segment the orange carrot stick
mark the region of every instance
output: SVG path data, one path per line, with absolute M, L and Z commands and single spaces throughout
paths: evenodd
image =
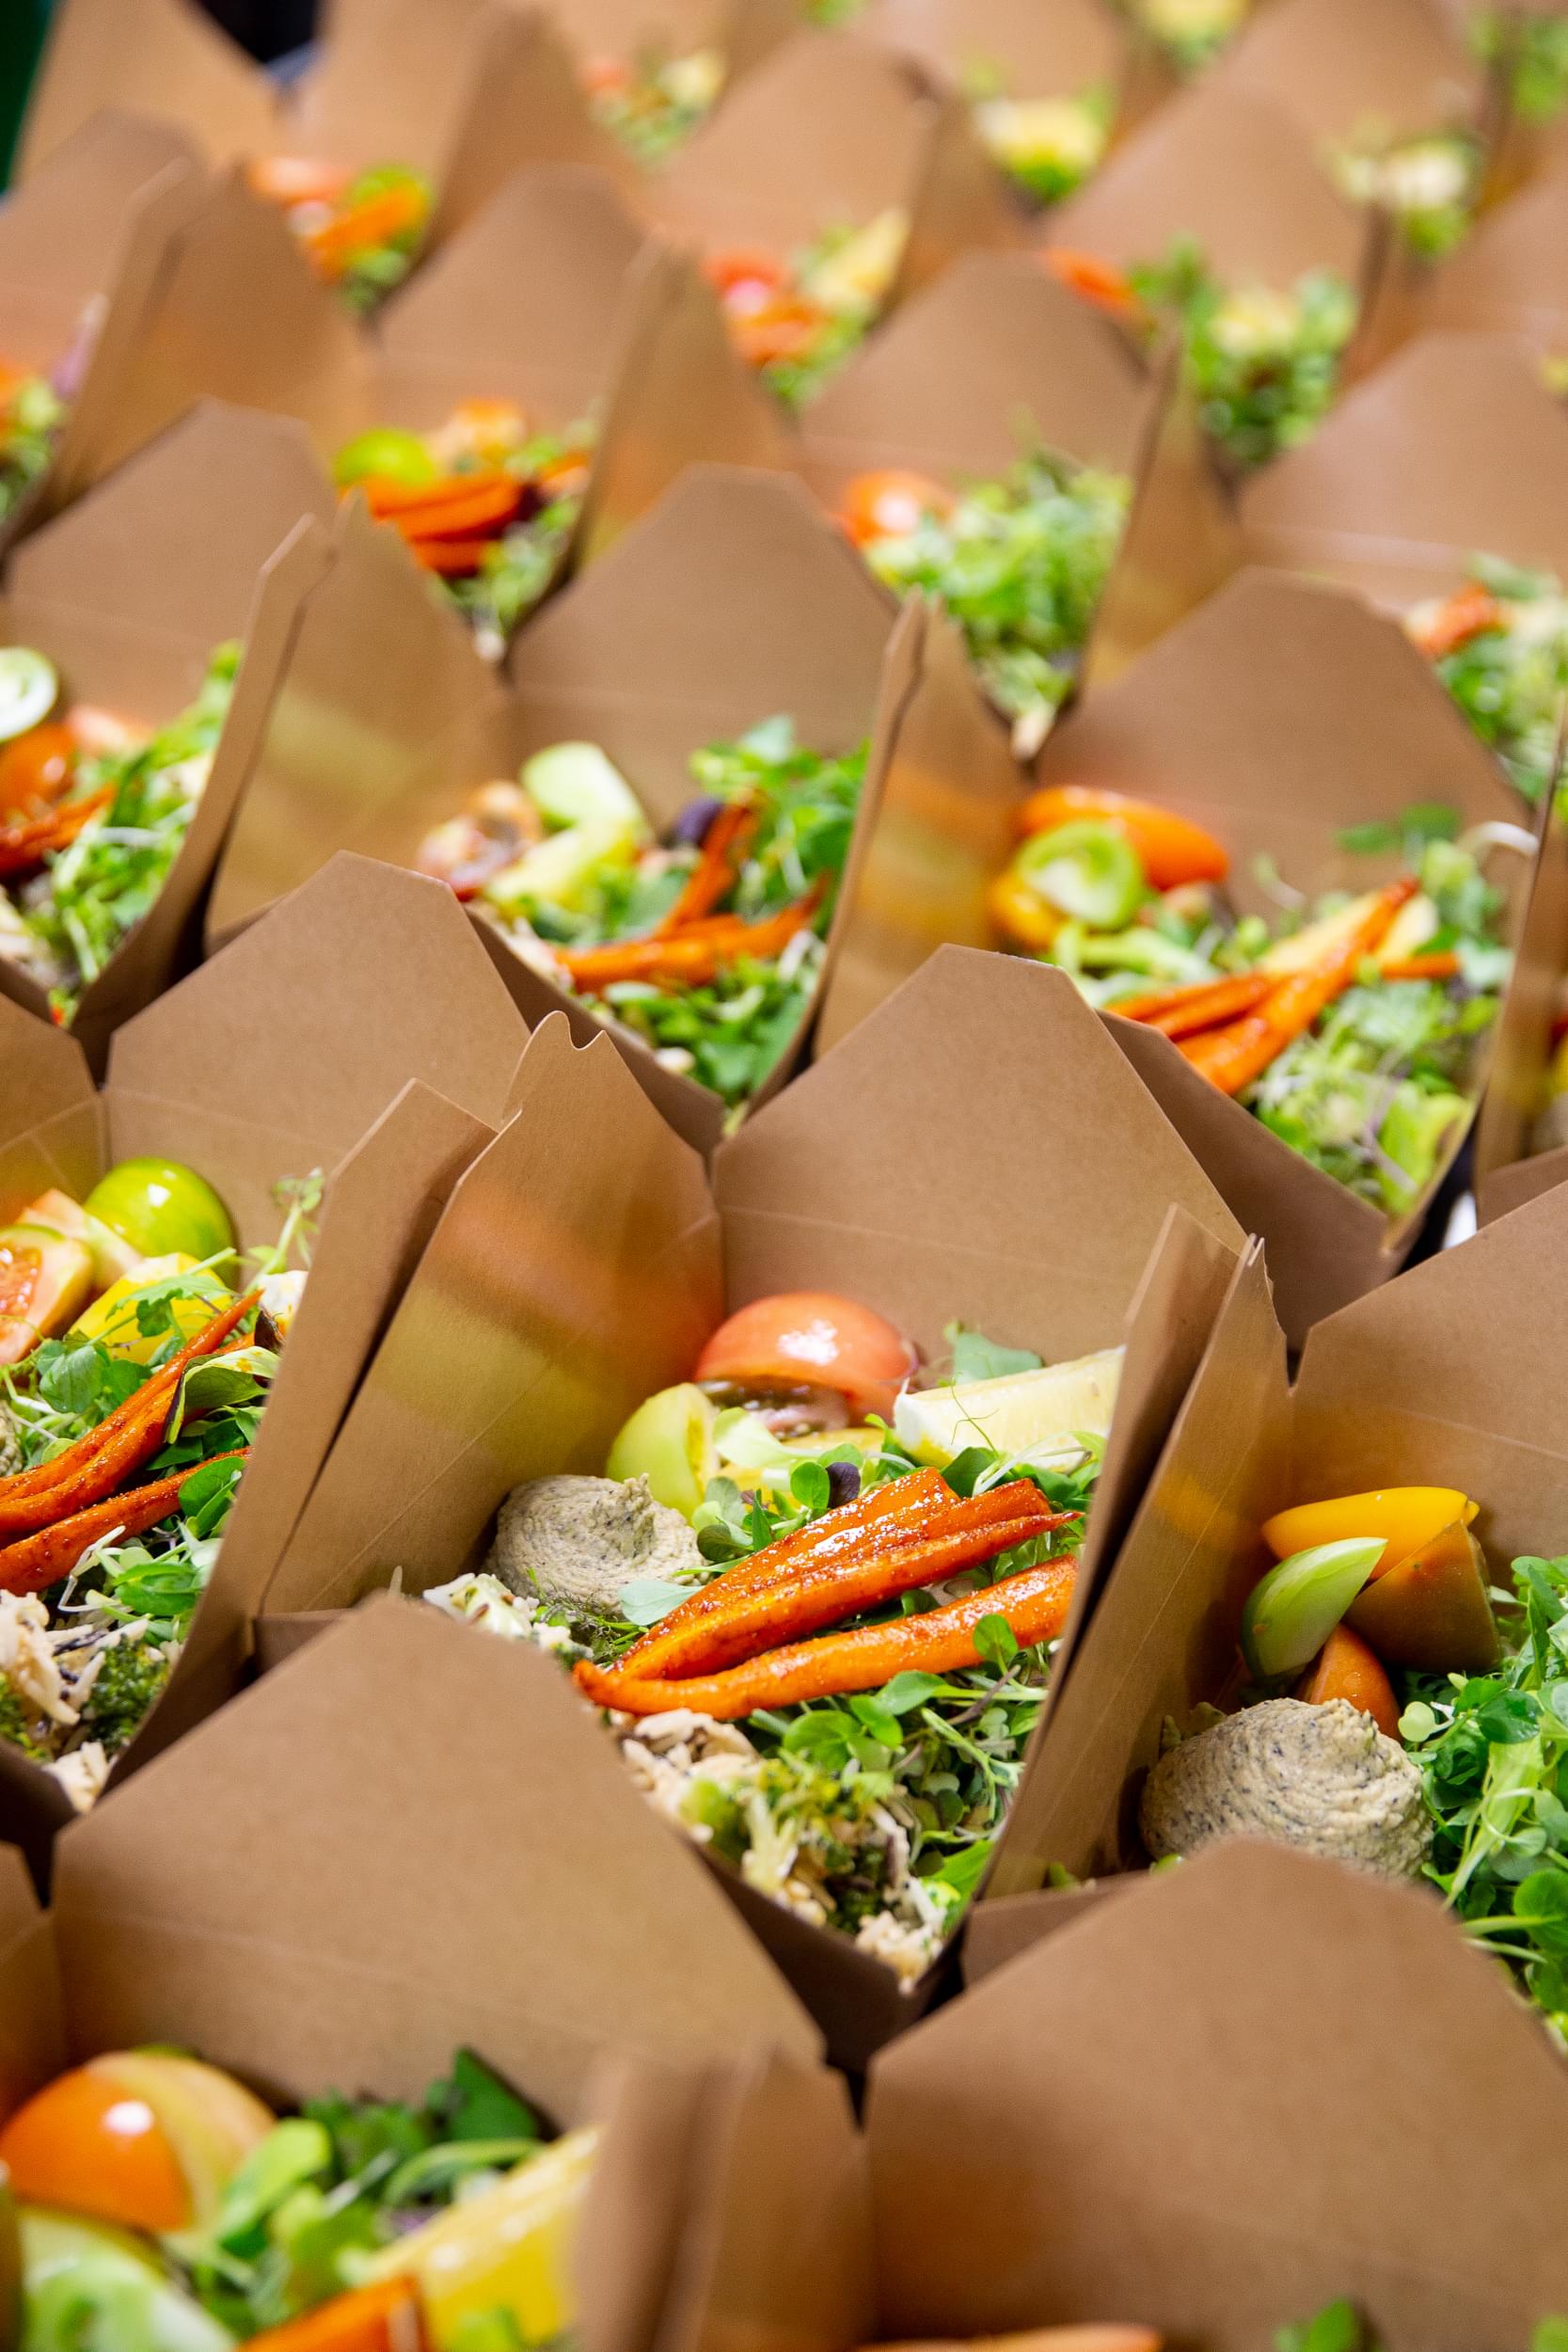
M 475 532 L 494 533 L 515 518 L 523 500 L 523 484 L 507 477 L 498 483 L 453 494 L 446 501 L 387 517 L 410 540 L 456 537 Z
M 101 1501 L 0 1549 L 0 1591 L 22 1595 L 41 1591 L 69 1575 L 93 1545 L 118 1530 L 129 1537 L 153 1527 L 175 1511 L 181 1490 L 201 1465 L 193 1462 L 171 1475 Z M 214 1461 L 244 1458 L 245 1448 L 206 1458 Z
M 495 541 L 479 538 L 453 539 L 436 538 L 421 539 L 406 538 L 405 544 L 420 567 L 444 578 L 461 578 L 470 576 L 483 568 L 487 548 Z
M 666 936 L 708 914 L 734 883 L 740 855 L 756 825 L 756 812 L 752 803 L 742 797 L 726 803 L 712 818 L 697 862 L 689 874 L 677 898 L 657 927 L 656 936 Z
M 335 2296 L 307 2314 L 266 2330 L 249 2341 L 263 2352 L 423 2352 L 428 2341 L 421 2315 L 421 2303 L 417 2284 L 406 2278 L 371 2284 Z
M 1362 961 L 1375 950 L 1399 911 L 1419 886 L 1414 877 L 1405 877 L 1381 890 L 1363 922 L 1342 946 L 1318 963 L 1281 978 L 1254 1009 L 1225 1026 L 1181 1041 L 1179 1051 L 1221 1090 L 1233 1096 L 1258 1076 L 1352 984 Z
M 652 1652 L 639 1643 L 617 1669 L 642 1680 L 713 1672 L 971 1567 L 1066 1523 L 1069 1515 L 1052 1511 L 1031 1483 L 1021 1483 L 963 1502 L 956 1500 L 952 1510 L 928 1528 L 898 1520 L 863 1532 L 847 1550 L 812 1556 L 790 1572 L 732 1598 L 730 1607 Z
M 1429 619 L 1409 628 L 1409 632 L 1418 650 L 1432 660 L 1438 660 L 1499 624 L 1502 614 L 1500 604 L 1487 590 L 1476 583 L 1468 583 L 1450 596 Z
M 425 215 L 424 191 L 415 184 L 402 184 L 383 189 L 307 233 L 302 242 L 318 273 L 331 280 L 342 275 L 356 256 L 420 226 Z
M 1458 976 L 1460 965 L 1458 955 L 1451 951 L 1433 951 L 1414 955 L 1379 965 L 1379 977 L 1386 979 L 1412 980 L 1418 979 L 1446 979 Z
M 595 992 L 621 979 L 663 978 L 695 986 L 712 977 L 724 965 L 747 956 L 765 960 L 778 955 L 790 939 L 812 921 L 822 893 L 819 886 L 805 899 L 758 922 L 747 923 L 734 917 L 721 918 L 704 930 L 694 925 L 672 937 L 630 940 L 559 956 L 558 961 L 576 987 Z
M 767 1708 L 880 1687 L 906 1668 L 941 1673 L 976 1664 L 975 1629 L 988 1615 L 1005 1615 L 1021 1647 L 1032 1646 L 1059 1635 L 1070 1602 L 1076 1567 L 1071 1558 L 1058 1557 L 933 1611 L 786 1646 L 720 1674 L 688 1679 L 641 1679 L 579 1661 L 573 1671 L 579 1687 L 596 1704 L 641 1717 L 684 1708 L 727 1722 Z
M 19 873 L 41 863 L 45 856 L 69 846 L 81 833 L 89 819 L 107 806 L 114 797 L 113 787 L 105 787 L 90 795 L 60 803 L 43 816 L 0 828 L 0 876 Z
M 1277 983 L 1274 976 L 1254 972 L 1215 982 L 1146 995 L 1112 1005 L 1107 1009 L 1176 1039 L 1222 1025 L 1259 1004 Z

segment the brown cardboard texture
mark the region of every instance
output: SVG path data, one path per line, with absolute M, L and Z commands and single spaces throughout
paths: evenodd
M 108 1166 L 150 1152 L 197 1167 L 226 1201 L 243 1249 L 274 1244 L 279 1233 L 276 1184 L 323 1169 L 329 1180 L 309 1283 L 213 1575 L 175 1673 L 144 1729 L 114 1769 L 117 1782 L 233 1686 L 245 1655 L 248 1621 L 354 1391 L 362 1363 L 453 1179 L 504 1112 L 525 1035 L 460 912 L 443 888 L 364 861 L 341 860 L 244 938 L 125 1025 L 115 1037 L 105 1088 L 96 1094 L 76 1041 L 0 1002 L 0 1193 L 8 1216 L 53 1184 L 81 1199 Z M 0 1749 L 0 1824 L 40 1859 L 47 1832 L 64 1812 L 57 1782 Z
M 1368 889 L 1390 878 L 1398 858 L 1354 855 L 1339 846 L 1339 832 L 1432 800 L 1457 809 L 1461 825 L 1518 821 L 1518 803 L 1498 769 L 1396 625 L 1330 588 L 1251 570 L 1237 578 L 1112 684 L 1089 694 L 1049 738 L 1037 769 L 1042 782 L 1101 785 L 1169 804 L 1217 835 L 1231 854 L 1227 892 L 1243 913 L 1274 911 L 1254 876 L 1258 857 L 1272 857 L 1286 882 L 1312 897 L 1331 888 Z M 1396 1271 L 1418 1231 L 1426 1198 L 1393 1220 L 1299 1156 L 1197 1073 L 1164 1038 L 1132 1023 L 1110 1021 L 1113 1035 L 1247 1230 L 1266 1237 L 1282 1321 L 1296 1345 L 1310 1324 Z M 1530 860 L 1498 854 L 1490 870 L 1511 894 L 1510 936 L 1517 941 L 1530 887 Z
M 1093 1911 L 919 2027 L 875 2062 L 865 2122 L 872 2173 L 880 2337 L 937 2339 L 1071 2322 L 1139 2320 L 1179 2344 L 1249 2352 L 1340 2296 L 1358 2304 L 1391 2352 L 1518 2352 L 1543 2312 L 1563 2308 L 1568 2268 L 1551 2216 L 1563 2178 L 1564 2081 L 1559 2054 L 1428 1897 L 1286 1851 L 1243 1842 L 1224 1847 Z M 1443 2137 L 1410 2129 L 1433 2104 L 1505 2131 L 1508 2163 L 1481 2168 L 1457 2194 Z M 1345 2133 L 1344 2082 L 1362 2085 L 1355 2131 Z
M 781 462 L 779 430 L 767 396 L 731 349 L 715 298 L 691 262 L 659 246 L 599 174 L 564 162 L 515 172 L 381 311 L 372 331 L 356 327 L 329 290 L 316 282 L 279 218 L 235 178 L 215 183 L 168 238 L 135 336 L 74 434 L 74 481 L 97 478 L 201 398 L 230 399 L 299 419 L 327 469 L 346 440 L 380 422 L 430 430 L 465 399 L 509 397 L 544 428 L 562 429 L 599 410 L 601 428 L 578 535 L 597 545 L 636 518 L 687 463 L 699 456 L 763 466 Z
M 52 12 L 50 34 L 35 78 L 19 151 L 19 177 L 28 178 L 89 119 L 106 107 L 124 107 L 172 119 L 198 142 L 202 152 L 220 161 L 268 149 L 273 139 L 278 113 L 276 87 L 193 0 L 63 0 Z
M 1097 91 L 1118 103 L 1131 74 L 1134 39 L 1131 28 L 1095 0 L 876 0 L 854 20 L 857 34 L 916 59 L 930 75 L 964 94 L 972 75 L 983 71 L 997 77 L 998 94 L 1014 100 L 1075 99 Z
M 1258 11 L 1216 67 L 1215 83 L 1261 95 L 1290 112 L 1318 150 L 1364 136 L 1398 140 L 1453 131 L 1481 132 L 1489 105 L 1486 77 L 1462 38 L 1446 23 L 1435 0 L 1383 0 L 1370 10 L 1354 0 L 1275 0 Z
M 1231 509 L 1196 433 L 1180 430 L 1168 360 L 1145 366 L 1118 328 L 1068 291 L 1032 256 L 974 252 L 913 299 L 852 358 L 804 412 L 800 469 L 825 501 L 834 506 L 854 475 L 886 466 L 932 472 L 950 484 L 1000 477 L 1034 438 L 1081 463 L 1128 475 L 1135 485 L 1129 523 L 1085 660 L 1089 674 L 1111 674 L 1217 584 L 1234 562 Z
M 1307 271 L 1328 268 L 1357 288 L 1367 281 L 1371 251 L 1370 224 L 1340 198 L 1316 159 L 1310 138 L 1272 99 L 1204 78 L 1164 107 L 1114 155 L 1090 184 L 1050 214 L 1046 242 L 1053 247 L 1087 252 L 1117 265 L 1160 260 L 1177 237 L 1196 238 L 1214 272 L 1227 283 L 1287 287 Z
M 1425 310 L 1426 322 L 1435 327 L 1504 333 L 1519 337 L 1549 358 L 1568 355 L 1568 180 L 1555 176 L 1525 188 L 1485 217 L 1435 274 Z
M 1521 930 L 1513 980 L 1499 1022 L 1487 1089 L 1476 1127 L 1475 1171 L 1478 1206 L 1482 1222 L 1505 1213 L 1568 1177 L 1568 1151 L 1562 1147 L 1531 1154 L 1532 1130 L 1550 1095 L 1549 1077 L 1564 970 L 1568 967 L 1568 829 L 1554 806 L 1547 812 L 1534 880 Z
M 1023 1867 L 992 1880 L 999 1892 L 1020 1895 L 1019 1936 L 1027 1926 L 1021 1888 L 1057 1863 L 1080 1879 L 1139 1867 L 1136 1807 L 1143 1776 L 1158 1756 L 1164 1719 L 1183 1722 L 1224 1689 L 1245 1595 L 1271 1561 L 1258 1535 L 1264 1518 L 1293 1502 L 1411 1484 L 1458 1486 L 1481 1506 L 1475 1526 L 1496 1584 L 1506 1584 L 1508 1563 L 1524 1553 L 1557 1556 L 1568 1541 L 1568 1450 L 1541 1368 L 1551 1364 L 1562 1316 L 1560 1286 L 1541 1272 L 1557 1265 L 1568 1229 L 1568 1192 L 1559 1188 L 1317 1326 L 1308 1337 L 1293 1393 L 1286 1386 L 1282 1336 L 1273 1316 L 1259 1257 L 1242 1267 L 1142 1504 L 1077 1651 L 1043 1740 L 1038 1806 Z M 1030 1898 L 1039 1927 L 1054 1926 L 1062 1898 Z M 1248 1443 L 1237 1447 L 1238 1405 L 1247 1415 Z
M 1244 487 L 1240 503 L 1244 538 L 1251 560 L 1331 578 L 1395 609 L 1451 588 L 1470 555 L 1478 550 L 1568 576 L 1568 413 L 1541 382 L 1533 356 L 1504 336 L 1435 332 L 1420 336 L 1349 393 L 1307 445 L 1283 454 Z
M 604 1041 L 574 1053 L 554 1025 L 535 1037 L 521 1069 L 518 1115 L 456 1189 L 265 1596 L 268 1617 L 351 1605 L 401 1569 L 404 1590 L 424 1591 L 478 1563 L 495 1510 L 514 1485 L 552 1471 L 597 1472 L 626 1415 L 648 1394 L 686 1375 L 722 1312 L 782 1289 L 836 1288 L 878 1307 L 935 1360 L 955 1317 L 1056 1360 L 1117 1343 L 1132 1326 L 1118 1415 L 1085 1553 L 1086 1584 L 1118 1536 L 1203 1348 L 1241 1234 L 1065 979 L 1042 968 L 948 948 L 717 1153 L 711 1197 L 694 1157 L 656 1119 Z M 726 1887 L 850 2064 L 916 2013 L 936 1989 L 941 1967 L 909 1996 L 879 1962 L 768 1903 L 724 1872 Z M 495 1233 L 519 1236 L 497 1263 Z
M 863 227 L 889 208 L 909 215 L 909 240 L 893 295 L 911 294 L 967 246 L 1016 244 L 1021 238 L 1018 211 L 999 172 L 983 151 L 960 101 L 934 93 L 912 64 L 858 37 L 805 31 L 772 52 L 698 131 L 650 187 L 650 206 L 661 225 L 706 247 L 758 246 L 784 258 L 813 245 L 828 230 Z
M 150 1001 L 188 962 L 191 927 L 260 740 L 300 596 L 318 574 L 326 550 L 318 528 L 308 520 L 311 469 L 297 433 L 275 421 L 208 412 L 195 415 L 89 498 L 34 534 L 8 562 L 0 637 L 44 651 L 59 670 L 67 700 L 105 707 L 150 729 L 167 723 L 195 699 L 217 644 L 242 640 L 243 663 L 207 784 L 157 900 L 83 993 L 73 1027 L 96 1067 L 115 1026 Z M 50 1017 L 45 989 L 8 959 L 0 962 L 0 990 L 41 1017 Z M 211 517 L 221 507 L 226 528 L 215 533 Z

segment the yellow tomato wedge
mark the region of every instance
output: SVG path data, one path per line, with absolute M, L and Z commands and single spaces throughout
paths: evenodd
M 144 1260 L 134 1273 L 111 1284 L 77 1319 L 71 1327 L 74 1336 L 102 1342 L 111 1355 L 146 1364 L 166 1343 L 167 1331 L 146 1337 L 139 1329 L 136 1311 L 136 1297 L 158 1281 L 196 1272 L 199 1262 L 186 1253 Z M 182 1343 L 193 1338 L 232 1302 L 230 1293 L 216 1287 L 212 1296 L 178 1295 L 171 1302 L 172 1318 Z
M 1268 1519 L 1261 1530 L 1263 1540 L 1278 1561 L 1319 1545 L 1354 1538 L 1384 1537 L 1386 1548 L 1372 1573 L 1373 1581 L 1429 1543 L 1444 1529 L 1455 1524 L 1467 1526 L 1477 1515 L 1478 1505 L 1458 1490 L 1435 1487 L 1407 1486 L 1355 1494 L 1291 1507 Z

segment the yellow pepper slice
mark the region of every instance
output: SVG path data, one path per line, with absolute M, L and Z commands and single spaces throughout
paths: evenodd
M 994 879 L 987 891 L 987 914 L 991 923 L 1014 946 L 1037 952 L 1049 949 L 1063 926 L 1063 916 L 1038 895 L 1011 866 Z
M 1455 1524 L 1468 1526 L 1480 1507 L 1458 1490 L 1425 1486 L 1407 1486 L 1367 1492 L 1294 1506 L 1272 1517 L 1261 1529 L 1263 1540 L 1277 1560 L 1323 1544 L 1353 1538 L 1383 1537 L 1387 1547 L 1373 1572 L 1374 1581 L 1428 1544 L 1446 1528 Z

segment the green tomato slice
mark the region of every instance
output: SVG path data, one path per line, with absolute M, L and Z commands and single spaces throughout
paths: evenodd
M 1135 849 L 1117 828 L 1092 818 L 1068 823 L 1033 837 L 1019 852 L 1016 869 L 1042 899 L 1067 916 L 1102 930 L 1117 930 L 1129 922 L 1148 892 L 1147 882 Z
M 1259 1681 L 1272 1681 L 1301 1671 L 1312 1661 L 1365 1585 L 1386 1548 L 1386 1537 L 1343 1539 L 1309 1548 L 1288 1557 L 1261 1579 L 1248 1597 L 1242 1615 L 1241 1646 L 1249 1672 Z
M 59 694 L 59 676 L 55 665 L 41 653 L 24 646 L 0 646 L 0 740 L 10 740 L 42 723 L 54 708 Z
M 219 1197 L 199 1174 L 184 1166 L 154 1157 L 140 1157 L 112 1167 L 81 1205 L 145 1256 L 156 1258 L 181 1253 L 204 1262 L 233 1250 L 233 1227 Z

